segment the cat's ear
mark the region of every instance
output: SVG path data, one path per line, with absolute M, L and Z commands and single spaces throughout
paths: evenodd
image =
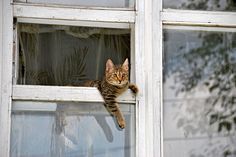
M 108 59 L 106 63 L 106 72 L 110 72 L 112 69 L 113 71 L 114 65 L 111 59 Z
M 128 71 L 129 69 L 129 64 L 128 59 L 127 57 L 122 66 L 124 70 Z

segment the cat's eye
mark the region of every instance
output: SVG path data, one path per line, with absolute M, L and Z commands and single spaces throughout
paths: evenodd
M 67 157 L 76 156 L 110 156 L 129 157 L 135 157 L 135 142 L 135 112 L 136 102 L 131 93 L 126 92 L 123 99 L 117 99 L 120 105 L 120 109 L 126 121 L 126 129 L 120 130 L 117 123 L 105 108 L 100 95 L 97 89 L 86 89 L 89 87 L 77 88 L 73 86 L 79 86 L 88 80 L 103 80 L 107 59 L 109 58 L 115 63 L 123 63 L 126 58 L 130 59 L 131 45 L 131 30 L 127 28 L 100 28 L 80 26 L 68 26 L 42 24 L 16 23 L 17 30 L 16 34 L 17 51 L 18 53 L 14 65 L 17 65 L 14 72 L 14 82 L 19 85 L 21 89 L 29 88 L 31 102 L 14 101 L 11 117 L 11 139 L 10 156 L 63 156 Z M 113 70 L 109 74 L 113 82 L 118 81 L 123 83 L 120 79 L 122 72 Z M 40 141 L 33 137 L 41 130 L 37 128 L 43 128 L 39 135 Z M 26 95 L 23 94 L 23 100 L 28 93 L 23 91 Z M 51 90 L 60 91 L 46 93 Z M 72 93 L 76 93 L 76 97 L 72 97 Z M 39 96 L 44 93 L 48 96 Z M 30 88 L 23 85 L 31 85 Z M 57 99 L 61 102 L 57 104 Z M 37 100 L 43 100 L 41 103 Z M 2 155 L 0 150 L 0 157 Z M 53 97 L 57 95 L 57 98 Z

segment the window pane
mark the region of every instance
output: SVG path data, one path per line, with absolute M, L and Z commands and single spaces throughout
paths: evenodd
M 173 0 L 164 0 L 164 8 L 178 9 L 195 10 L 199 10 L 216 11 L 236 11 L 236 1 L 234 0 Z
M 52 4 L 70 5 L 75 5 L 89 7 L 104 7 L 121 8 L 134 8 L 134 0 L 98 0 L 100 1 L 96 0 L 27 0 L 27 3 L 35 3 Z M 16 2 L 23 1 L 21 0 L 13 0 Z
M 105 65 L 108 58 L 111 58 L 115 64 L 120 64 L 124 62 L 125 58 L 129 58 L 130 54 L 130 30 L 126 29 L 110 29 L 100 28 L 82 27 L 64 26 L 48 25 L 26 24 L 19 24 L 19 38 L 20 44 L 19 57 L 18 84 L 37 85 L 76 85 L 86 80 L 102 79 L 104 75 Z
M 232 157 L 236 157 L 236 91 L 236 41 L 236 33 L 230 32 L 216 32 L 181 30 L 168 29 L 164 31 L 164 119 L 164 157 L 224 157 L 228 156 Z
M 18 157 L 20 156 L 29 157 L 82 157 L 86 156 L 93 157 L 102 157 L 106 156 L 119 157 L 135 157 L 135 148 L 134 139 L 135 135 L 134 126 L 135 125 L 134 118 L 135 113 L 134 110 L 134 105 L 128 104 L 120 104 L 122 112 L 125 116 L 127 124 L 126 128 L 122 130 L 117 125 L 115 120 L 109 115 L 102 103 L 66 103 L 28 102 L 14 102 L 13 105 L 11 134 L 11 157 Z

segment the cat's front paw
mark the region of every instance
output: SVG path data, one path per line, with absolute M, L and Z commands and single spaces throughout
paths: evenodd
M 137 86 L 134 84 L 130 84 L 129 87 L 132 91 L 133 93 L 137 94 L 139 90 Z
M 126 124 L 124 119 L 121 119 L 117 121 L 120 128 L 123 129 L 125 128 Z

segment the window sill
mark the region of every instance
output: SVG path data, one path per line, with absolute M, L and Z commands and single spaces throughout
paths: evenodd
M 13 100 L 24 100 L 31 101 L 29 100 L 44 101 L 67 101 L 74 102 L 72 101 L 81 102 L 103 102 L 103 99 L 98 90 L 94 87 L 80 87 L 60 86 L 43 86 L 23 85 L 13 85 L 13 97 L 12 95 Z M 124 93 L 120 96 L 117 99 L 118 102 L 123 103 L 135 103 L 135 95 L 130 91 L 132 90 L 128 90 L 128 91 Z

